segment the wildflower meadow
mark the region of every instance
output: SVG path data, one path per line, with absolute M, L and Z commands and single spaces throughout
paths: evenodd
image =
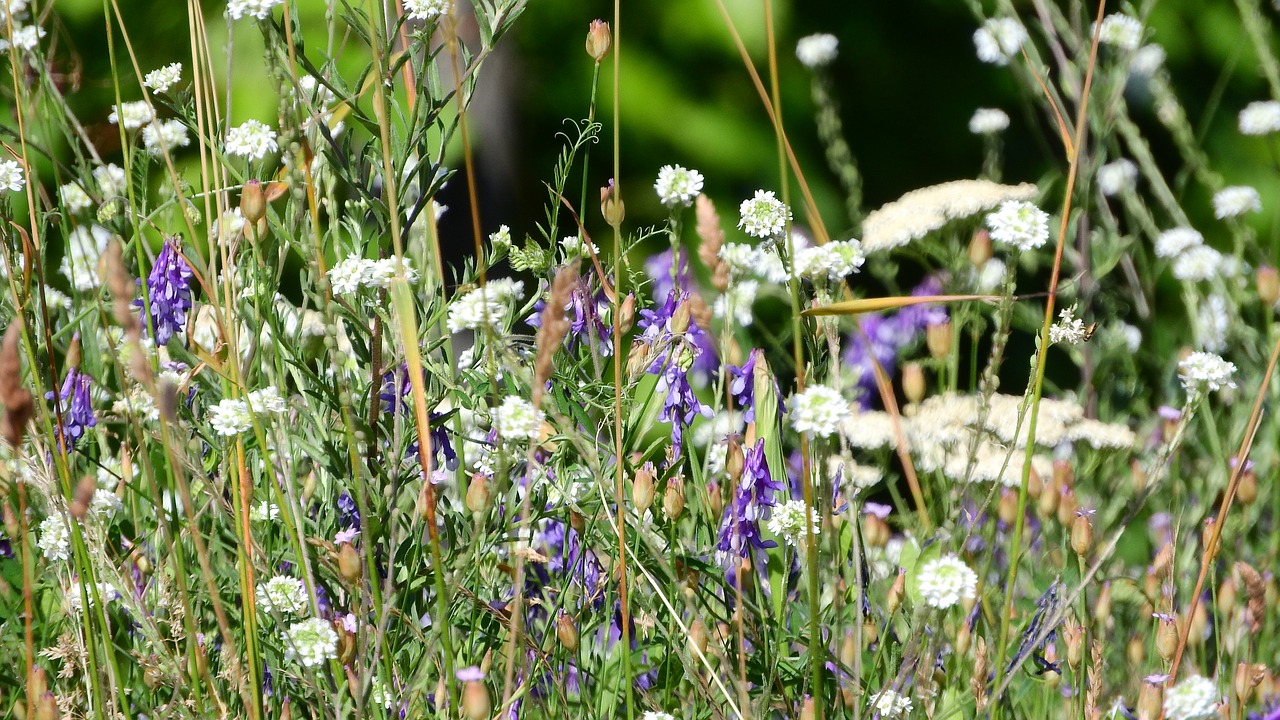
M 733 112 L 766 129 L 749 151 L 765 161 L 744 186 L 740 149 L 704 122 L 697 138 L 724 162 L 702 164 L 690 141 L 659 156 L 629 146 L 642 115 L 697 126 L 692 105 L 622 105 L 626 83 L 694 72 L 630 50 L 628 33 L 645 3 L 568 3 L 554 9 L 571 68 L 522 92 L 555 92 L 554 162 L 504 175 L 538 202 L 538 216 L 496 217 L 510 197 L 480 179 L 492 164 L 494 98 L 515 97 L 507 48 L 522 23 L 548 23 L 553 4 L 528 0 L 222 0 L 152 3 L 0 0 L 0 506 L 0 715 L 27 720 L 447 718 L 764 720 L 836 718 L 1226 720 L 1280 719 L 1280 382 L 1280 181 L 1280 2 L 1211 3 L 1167 50 L 1153 1 L 955 0 L 967 14 L 945 29 L 962 49 L 943 61 L 1003 89 L 1007 107 L 986 107 L 973 87 L 972 115 L 939 141 L 979 148 L 965 173 L 903 190 L 859 161 L 859 148 L 888 144 L 926 171 L 925 141 L 903 126 L 863 136 L 871 107 L 841 105 L 843 74 L 879 71 L 839 62 L 862 38 L 822 32 L 803 2 L 696 0 L 709 20 L 688 38 L 717 36 L 734 71 Z M 1230 65 L 1190 67 L 1186 38 L 1230 38 Z M 1036 173 L 1005 144 L 1013 136 L 1039 138 L 1046 162 Z M 156 25 L 181 52 L 158 63 L 138 32 Z M 1183 77 L 1214 77 L 1212 92 L 1184 94 Z M 87 58 L 75 45 L 87 22 L 101 38 Z

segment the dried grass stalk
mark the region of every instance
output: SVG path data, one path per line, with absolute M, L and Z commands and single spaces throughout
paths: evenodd
M 535 337 L 536 354 L 532 401 L 535 408 L 539 406 L 545 391 L 546 382 L 550 377 L 553 370 L 553 360 L 555 352 L 566 336 L 570 328 L 570 324 L 565 315 L 565 309 L 570 301 L 574 285 L 579 281 L 579 262 L 575 261 L 560 268 L 555 274 L 546 304 L 541 314 L 541 325 Z

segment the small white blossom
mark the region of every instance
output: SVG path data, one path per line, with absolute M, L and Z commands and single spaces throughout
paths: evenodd
M 25 187 L 25 176 L 21 165 L 15 161 L 11 160 L 0 160 L 0 192 L 19 192 Z
M 973 38 L 978 57 L 981 61 L 1001 66 L 1007 65 L 1010 59 L 1017 55 L 1022 46 L 1029 38 L 1027 31 L 1018 20 L 1011 18 L 990 18 L 974 34 Z
M 1217 709 L 1221 701 L 1221 694 L 1212 680 L 1199 675 L 1193 675 L 1177 683 L 1166 691 L 1164 697 L 1164 717 L 1168 720 L 1199 720 L 1214 717 L 1217 713 Z
M 246 402 L 251 412 L 259 414 L 268 413 L 281 413 L 286 411 L 287 407 L 285 400 L 281 397 L 276 387 L 268 386 L 259 390 L 249 392 L 246 396 Z
M 990 237 L 993 241 L 1015 247 L 1023 252 L 1043 246 L 1049 239 L 1049 215 L 1030 202 L 1020 201 L 1006 201 L 994 212 L 987 215 L 986 222 L 990 232 Z
M 508 226 L 504 224 L 499 227 L 498 231 L 490 234 L 489 239 L 492 246 L 496 252 L 500 250 L 509 250 L 511 246 L 511 239 L 510 230 Z
M 285 652 L 287 660 L 296 660 L 305 667 L 313 667 L 321 665 L 326 661 L 337 657 L 338 635 L 329 622 L 318 618 L 312 618 L 291 625 L 285 634 Z
M 704 177 L 700 172 L 677 165 L 665 165 L 660 168 L 654 187 L 657 194 L 663 205 L 668 207 L 689 206 L 703 189 Z
M 256 595 L 258 605 L 265 612 L 269 614 L 277 613 L 283 615 L 305 615 L 307 610 L 307 594 L 305 586 L 301 580 L 290 576 L 278 575 L 265 582 L 258 585 Z
M 271 13 L 274 7 L 282 4 L 284 0 L 230 0 L 227 9 L 227 14 L 233 19 L 237 20 L 247 16 L 260 20 L 266 19 Z
M 817 33 L 800 39 L 797 44 L 796 51 L 797 57 L 803 65 L 809 68 L 816 68 L 827 65 L 834 61 L 838 52 L 838 39 L 833 35 L 825 33 Z
M 451 14 L 453 6 L 453 0 L 405 0 L 404 9 L 407 16 L 416 20 L 430 20 Z
M 1086 338 L 1087 330 L 1082 320 L 1074 316 L 1076 306 L 1074 305 L 1069 308 L 1063 308 L 1059 315 L 1059 321 L 1050 327 L 1049 334 L 1050 343 L 1055 344 L 1061 343 L 1072 344 L 1078 344 L 1084 342 Z
M 641 716 L 640 720 L 677 720 L 673 715 L 664 712 L 654 711 L 645 711 Z
M 122 196 L 127 192 L 128 182 L 125 171 L 120 167 L 114 164 L 108 164 L 94 169 L 93 176 L 98 186 L 100 194 L 104 199 Z
M 753 321 L 753 306 L 759 287 L 759 282 L 754 280 L 744 280 L 731 284 L 724 294 L 717 298 L 713 306 L 714 317 L 725 319 L 732 310 L 732 320 L 742 327 L 750 326 Z
M 47 560 L 67 560 L 70 555 L 70 533 L 61 516 L 55 512 L 51 514 L 40 524 L 37 546 Z
M 954 554 L 949 554 L 929 562 L 922 567 L 918 578 L 920 591 L 926 605 L 939 609 L 946 609 L 958 604 L 963 599 L 974 599 L 976 595 L 977 577 L 976 573 Z
M 824 245 L 805 248 L 796 252 L 795 266 L 796 272 L 799 277 L 818 283 L 829 282 L 840 282 L 848 275 L 858 271 L 866 259 L 858 240 L 851 239 L 847 241 L 833 241 Z
M 789 500 L 772 509 L 767 525 L 769 530 L 797 548 L 804 547 L 806 535 L 806 510 L 804 502 Z M 815 536 L 820 533 L 819 518 L 815 512 L 812 532 Z
M 90 506 L 90 512 L 96 517 L 102 520 L 108 520 L 123 509 L 122 501 L 113 491 L 102 488 L 96 488 Z
M 1264 135 L 1280 131 L 1280 102 L 1274 101 L 1258 101 L 1248 104 L 1239 114 L 1238 125 L 1241 133 L 1247 135 Z
M 353 255 L 333 265 L 327 274 L 333 293 L 337 295 L 348 295 L 357 292 L 366 274 L 366 268 L 372 261 Z
M 1202 388 L 1212 391 L 1217 391 L 1224 387 L 1235 388 L 1236 384 L 1233 378 L 1237 367 L 1232 363 L 1213 353 L 1203 352 L 1194 352 L 1179 363 L 1179 374 L 1185 390 L 1190 393 Z
M 68 278 L 73 289 L 80 291 L 94 290 L 99 287 L 101 282 L 97 267 L 102 253 L 113 236 L 109 230 L 98 225 L 88 227 L 78 226 L 69 234 L 67 247 L 62 261 L 61 270 Z
M 1134 190 L 1138 175 L 1138 168 L 1131 160 L 1121 158 L 1097 168 L 1096 181 L 1099 189 L 1102 194 L 1109 197 Z
M 759 273 L 760 253 L 754 246 L 743 243 L 723 243 L 718 252 L 718 258 L 723 261 L 728 268 L 731 278 L 738 278 Z
M 210 426 L 221 436 L 232 436 L 248 430 L 252 427 L 252 414 L 246 401 L 228 398 L 222 400 L 208 411 Z
M 181 79 L 182 66 L 180 63 L 173 63 L 151 71 L 144 77 L 143 84 L 155 92 L 164 94 Z
M 187 134 L 187 128 L 180 120 L 174 119 L 165 121 L 159 121 L 146 125 L 143 129 L 143 138 L 146 149 L 152 156 L 159 156 L 164 154 L 166 150 L 171 151 L 177 147 L 186 147 L 190 141 Z
M 870 705 L 880 717 L 886 720 L 904 717 L 910 713 L 913 708 L 912 701 L 907 697 L 891 689 L 886 688 L 870 698 Z
M 159 412 L 154 402 L 154 398 L 141 385 L 135 385 L 130 389 L 129 393 L 113 403 L 112 410 L 117 414 L 133 417 L 145 422 L 153 422 L 159 420 Z
M 93 602 L 93 592 L 84 590 L 80 582 L 75 580 L 68 589 L 65 596 L 67 607 L 72 611 L 80 611 L 83 606 L 84 597 L 88 597 L 89 603 Z M 104 602 L 108 604 L 118 599 L 121 595 L 109 582 L 101 582 L 96 584 L 98 597 Z
M 508 312 L 510 304 L 519 301 L 523 295 L 523 283 L 506 279 L 496 279 L 452 301 L 450 305 L 447 326 L 451 333 L 460 332 L 464 330 L 476 330 L 487 326 L 498 332 Z
M 1142 340 L 1142 332 L 1138 327 L 1125 323 L 1121 323 L 1119 327 L 1120 332 L 1126 347 L 1130 354 L 1134 354 L 1141 348 Z
M 849 401 L 844 398 L 838 390 L 822 385 L 812 385 L 792 398 L 791 422 L 795 430 L 800 433 L 808 433 L 821 437 L 828 437 L 836 433 L 843 422 L 851 416 Z
M 128 130 L 135 130 L 142 127 L 155 120 L 155 110 L 144 101 L 134 101 L 112 106 L 112 111 L 107 119 L 113 124 L 122 123 L 124 128 Z
M 566 260 L 570 261 L 577 258 L 585 257 L 587 254 L 585 246 L 581 238 L 574 236 L 567 236 L 561 239 L 560 244 L 565 254 Z
M 46 36 L 46 31 L 42 27 L 31 25 L 18 27 L 16 23 L 12 38 L 12 45 L 18 49 L 30 51 L 36 47 L 40 39 Z M 10 40 L 0 39 L 0 52 L 7 52 L 10 45 Z M 4 18 L 4 13 L 0 9 L 0 19 Z
M 540 410 L 536 410 L 531 403 L 519 397 L 513 396 L 507 396 L 496 410 L 494 420 L 494 428 L 502 439 L 511 440 L 532 439 L 538 435 L 543 421 L 543 414 Z
M 78 183 L 69 183 L 59 187 L 59 197 L 64 208 L 71 213 L 78 213 L 90 207 L 93 203 L 92 199 Z
M 737 227 L 752 236 L 767 239 L 780 235 L 791 218 L 790 210 L 780 201 L 776 199 L 775 194 L 771 191 L 757 190 L 753 198 L 745 200 L 740 205 L 740 220 Z
M 1229 186 L 1217 192 L 1213 197 L 1213 204 L 1216 218 L 1223 219 L 1237 217 L 1250 212 L 1260 212 L 1262 208 L 1260 196 L 1256 189 L 1246 186 Z
M 1184 251 L 1174 259 L 1172 270 L 1175 277 L 1180 280 L 1193 282 L 1210 280 L 1216 275 L 1224 271 L 1222 254 L 1212 247 L 1205 245 L 1196 245 Z
M 1008 128 L 1010 123 L 1010 118 L 1003 110 L 992 108 L 978 108 L 974 113 L 969 122 L 969 132 L 978 135 L 993 135 L 1002 132 Z
M 256 120 L 250 120 L 228 131 L 225 143 L 225 150 L 230 155 L 244 157 L 252 159 L 260 159 L 277 150 L 276 134 L 268 125 Z
M 1099 43 L 1111 45 L 1123 50 L 1132 51 L 1138 49 L 1142 38 L 1142 23 L 1137 19 L 1119 12 L 1105 17 L 1102 21 L 1099 37 Z
M 1002 289 L 1007 275 L 1007 265 L 1000 259 L 993 257 L 987 260 L 978 271 L 976 279 L 976 288 L 983 292 L 990 292 Z
M 402 273 L 406 282 L 411 283 L 415 282 L 418 276 L 409 258 L 403 256 L 399 263 L 394 256 L 373 261 L 366 261 L 360 265 L 362 271 L 360 281 L 364 286 L 372 288 L 387 288 L 396 276 Z
M 280 510 L 277 505 L 266 500 L 262 500 L 255 504 L 250 510 L 250 519 L 255 522 L 272 522 L 276 520 L 280 517 Z
M 1155 244 L 1155 253 L 1157 257 L 1165 259 L 1175 258 L 1190 248 L 1203 244 L 1203 235 L 1190 227 L 1179 227 L 1161 233 L 1157 238 Z
M 1131 74 L 1141 77 L 1151 77 L 1163 66 L 1166 56 L 1164 49 L 1156 44 L 1149 44 L 1137 50 L 1131 57 L 1129 65 L 1129 70 Z

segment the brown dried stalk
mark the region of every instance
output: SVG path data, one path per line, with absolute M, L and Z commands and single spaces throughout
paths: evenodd
M 552 283 L 548 299 L 541 316 L 541 325 L 535 337 L 536 354 L 532 401 L 535 408 L 540 406 L 546 384 L 552 373 L 554 355 L 570 329 L 570 324 L 565 315 L 565 307 L 569 303 L 572 291 L 579 278 L 579 262 L 575 261 L 562 267 L 557 271 Z
M 696 233 L 702 241 L 698 249 L 698 255 L 703 264 L 713 272 L 713 284 L 721 293 L 727 289 L 729 280 L 728 266 L 719 256 L 719 252 L 724 242 L 725 235 L 713 203 L 707 196 L 700 194 L 696 199 L 695 205 L 696 215 Z
M 11 447 L 16 448 L 21 445 L 26 427 L 34 412 L 34 403 L 32 394 L 22 386 L 21 362 L 19 354 L 19 346 L 21 338 L 21 326 L 17 321 L 9 326 L 0 345 L 0 401 L 5 407 L 4 415 L 0 422 L 0 432 Z

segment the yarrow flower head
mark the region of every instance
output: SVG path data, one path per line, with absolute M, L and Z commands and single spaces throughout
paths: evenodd
M 25 176 L 21 165 L 15 161 L 11 160 L 0 160 L 0 192 L 19 192 L 25 187 Z
M 769 239 L 780 235 L 791 218 L 791 212 L 782 202 L 776 199 L 775 194 L 771 191 L 757 190 L 753 198 L 745 200 L 740 205 L 740 220 L 737 226 L 749 235 L 763 239 Z
M 107 119 L 113 124 L 122 124 L 126 130 L 135 130 L 142 127 L 155 120 L 155 110 L 144 101 L 135 101 L 112 106 L 112 111 Z
M 453 0 L 405 0 L 404 9 L 407 16 L 416 20 L 431 20 L 441 16 L 449 15 L 452 11 L 453 5 Z
M 1131 160 L 1121 158 L 1099 167 L 1096 176 L 1096 181 L 1100 192 L 1105 196 L 1111 197 L 1134 189 L 1138 175 L 1138 168 Z
M 36 545 L 47 560 L 67 560 L 70 556 L 70 536 L 69 531 L 60 514 L 55 512 L 50 514 L 39 526 L 39 537 Z
M 92 199 L 78 183 L 69 183 L 59 187 L 59 196 L 64 209 L 71 213 L 78 213 L 86 209 L 92 205 Z
M 543 421 L 543 414 L 540 410 L 536 410 L 531 403 L 519 397 L 513 396 L 507 396 L 496 410 L 494 418 L 494 428 L 497 432 L 499 437 L 504 440 L 525 440 L 537 437 Z
M 283 0 L 230 0 L 227 7 L 227 14 L 233 19 L 237 20 L 247 16 L 260 20 L 266 19 L 271 13 L 275 6 L 283 4 Z
M 1009 201 L 1004 203 L 994 212 L 987 215 L 986 222 L 990 232 L 990 237 L 993 241 L 1026 251 L 1043 246 L 1049 239 L 1049 215 L 1030 202 L 1020 201 Z
M 654 187 L 657 194 L 663 205 L 669 207 L 688 207 L 700 193 L 703 187 L 704 178 L 700 172 L 677 165 L 665 165 L 660 168 Z
M 295 615 L 300 616 L 306 614 L 307 608 L 307 595 L 305 587 L 301 580 L 290 576 L 280 575 L 272 578 L 264 583 L 258 585 L 256 595 L 258 604 L 267 614 Z
M 1122 50 L 1131 51 L 1138 49 L 1142 38 L 1142 24 L 1138 19 L 1121 13 L 1116 13 L 1106 16 L 1102 21 L 1099 36 L 1099 41 L 1104 44 L 1111 45 Z
M 1010 118 L 1003 110 L 992 108 L 978 108 L 974 113 L 969 122 L 969 130 L 972 134 L 981 135 L 995 135 L 1007 129 L 1010 123 Z
M 870 701 L 871 706 L 879 716 L 885 720 L 904 717 L 910 713 L 913 707 L 912 702 L 909 698 L 891 689 L 887 688 L 873 695 Z
M 793 397 L 791 407 L 791 419 L 794 429 L 800 433 L 808 433 L 821 437 L 829 437 L 838 431 L 842 423 L 852 415 L 849 403 L 838 390 L 822 385 L 812 385 Z
M 1202 390 L 1217 391 L 1224 387 L 1229 388 L 1237 387 L 1233 378 L 1237 369 L 1234 364 L 1213 353 L 1205 352 L 1193 352 L 1179 363 L 1179 374 L 1185 390 L 1190 394 Z
M 285 651 L 286 659 L 291 661 L 295 660 L 306 667 L 315 667 L 321 665 L 327 660 L 336 658 L 338 639 L 337 633 L 329 622 L 318 618 L 312 618 L 291 625 L 285 633 Z
M 93 176 L 98 185 L 99 192 L 104 200 L 109 198 L 122 196 L 126 193 L 128 185 L 128 179 L 124 169 L 114 164 L 108 164 L 94 169 Z
M 921 570 L 919 577 L 919 589 L 926 604 L 937 609 L 947 609 L 957 604 L 963 599 L 974 599 L 976 595 L 977 577 L 976 573 L 954 554 L 948 554 L 926 563 Z
M 181 79 L 182 66 L 180 63 L 173 63 L 151 71 L 144 77 L 143 84 L 157 93 L 165 93 Z
M 183 331 L 187 313 L 192 307 L 190 281 L 195 275 L 182 255 L 175 238 L 167 238 L 147 279 L 148 301 L 144 304 L 150 308 L 150 322 L 145 329 L 149 332 L 154 327 L 156 345 L 165 346 L 174 335 Z M 134 307 L 145 307 L 141 298 L 134 301 Z
M 285 400 L 281 397 L 277 388 L 273 386 L 268 386 L 259 390 L 249 392 L 246 396 L 246 403 L 251 412 L 258 414 L 274 413 L 278 414 L 286 411 L 287 407 Z
M 865 261 L 865 255 L 859 242 L 854 239 L 844 241 L 833 241 L 824 245 L 805 248 L 796 252 L 795 267 L 796 274 L 800 277 L 822 285 L 827 282 L 838 283 L 847 276 L 858 271 Z
M 1218 219 L 1234 218 L 1250 212 L 1260 212 L 1262 208 L 1260 196 L 1255 188 L 1247 186 L 1229 186 L 1217 192 L 1213 197 L 1213 203 L 1215 215 Z
M 1078 344 L 1086 341 L 1087 329 L 1082 320 L 1075 317 L 1076 305 L 1069 308 L 1063 308 L 1059 315 L 1059 321 L 1050 327 L 1049 335 L 1050 343 L 1055 344 L 1061 343 L 1072 344 Z
M 771 512 L 771 517 L 767 523 L 768 529 L 795 547 L 802 547 L 806 537 L 806 508 L 803 502 L 789 500 L 774 508 Z M 816 512 L 812 526 L 812 532 L 815 536 L 821 531 Z
M 1007 65 L 1010 59 L 1018 53 L 1022 46 L 1029 38 L 1027 31 L 1016 18 L 990 18 L 974 34 L 973 38 L 978 57 L 981 61 L 1000 66 Z
M 1257 136 L 1273 133 L 1280 131 L 1280 102 L 1274 101 L 1257 101 L 1249 104 L 1239 113 L 1238 122 L 1239 129 L 1242 134 Z
M 825 33 L 817 33 L 802 38 L 797 42 L 796 53 L 798 58 L 803 65 L 812 69 L 828 65 L 836 59 L 838 51 L 838 39 L 833 35 Z
M 210 424 L 216 433 L 223 436 L 232 436 L 249 430 L 252 426 L 252 413 L 246 401 L 229 398 L 225 398 L 208 410 Z
M 676 720 L 674 716 L 668 713 L 656 711 L 645 711 L 641 716 L 641 720 Z
M 1132 54 L 1130 59 L 1129 68 L 1131 75 L 1148 78 L 1154 75 L 1164 64 L 1166 57 L 1166 53 L 1160 45 L 1152 43 L 1142 47 Z
M 1221 701 L 1221 694 L 1212 680 L 1199 675 L 1193 675 L 1177 683 L 1166 691 L 1164 697 L 1164 715 L 1167 720 L 1198 720 L 1214 716 Z
M 171 152 L 178 147 L 186 147 L 190 141 L 187 134 L 187 128 L 179 119 L 170 120 L 154 122 L 145 126 L 143 130 L 143 140 L 148 153 L 154 156 L 161 156 L 167 151 Z
M 93 427 L 97 424 L 93 409 L 90 391 L 91 381 L 89 376 L 72 367 L 68 370 L 57 396 L 61 404 L 62 423 L 58 430 L 58 435 L 68 453 L 84 434 L 86 428 Z M 46 399 L 52 401 L 55 397 L 55 393 L 49 390 L 46 394 Z
M 250 120 L 228 131 L 225 143 L 225 150 L 230 155 L 244 157 L 252 159 L 260 159 L 277 150 L 276 134 L 268 125 L 256 120 Z

